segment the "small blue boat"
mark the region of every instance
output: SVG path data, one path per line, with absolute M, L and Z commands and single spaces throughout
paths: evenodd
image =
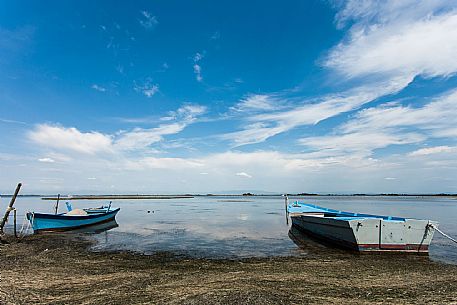
M 74 210 L 68 213 L 60 214 L 46 214 L 30 212 L 27 213 L 27 218 L 30 222 L 35 233 L 44 232 L 60 232 L 73 230 L 82 228 L 111 221 L 114 219 L 120 208 L 112 210 L 104 210 L 98 213 L 88 213 L 83 210 Z

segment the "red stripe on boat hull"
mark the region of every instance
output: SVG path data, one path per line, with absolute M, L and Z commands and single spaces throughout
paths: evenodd
M 428 252 L 429 248 L 429 246 L 427 245 L 413 244 L 404 245 L 400 244 L 381 244 L 383 245 L 375 244 L 360 244 L 358 245 L 359 251 L 393 251 L 414 252 Z

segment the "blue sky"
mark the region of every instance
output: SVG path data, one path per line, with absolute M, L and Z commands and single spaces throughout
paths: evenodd
M 447 1 L 310 1 L 152 1 L 118 2 L 64 1 L 0 1 L 0 192 L 11 192 L 17 180 L 25 182 L 25 192 L 64 193 L 198 193 L 244 190 L 259 190 L 277 192 L 367 193 L 380 192 L 455 192 L 457 183 L 457 76 L 457 5 Z

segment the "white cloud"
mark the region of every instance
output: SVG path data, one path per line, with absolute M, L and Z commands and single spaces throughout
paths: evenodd
M 100 152 L 110 152 L 112 149 L 112 136 L 107 135 L 97 132 L 81 132 L 77 129 L 73 127 L 69 128 L 44 124 L 40 124 L 35 127 L 36 128 L 28 133 L 28 138 L 34 142 L 43 146 L 60 150 L 70 150 L 87 154 L 94 154 Z
M 139 21 L 139 22 L 144 28 L 149 30 L 150 29 L 154 28 L 158 23 L 157 17 L 153 15 L 149 12 L 144 10 L 144 11 L 139 12 L 141 13 L 141 18 Z
M 217 31 L 212 34 L 214 35 L 211 35 L 210 40 L 219 40 L 221 37 L 221 35 L 219 31 Z
M 201 52 L 197 52 L 193 57 L 192 59 L 194 64 L 193 66 L 193 70 L 196 77 L 196 79 L 198 82 L 202 82 L 203 80 L 202 73 L 202 69 L 200 64 L 199 63 L 204 57 L 205 56 L 205 52 L 199 53 Z
M 17 124 L 25 125 L 28 124 L 22 121 L 13 120 L 0 118 L 0 122 L 4 123 Z
M 135 160 L 129 160 L 126 162 L 126 166 L 128 169 L 137 170 L 143 171 L 143 170 L 148 168 L 159 169 L 180 170 L 196 168 L 199 168 L 203 166 L 202 162 L 198 160 L 187 159 L 183 158 L 168 158 L 164 157 L 160 158 L 152 157 L 148 157 Z
M 230 109 L 241 112 L 248 111 L 254 111 L 258 110 L 263 111 L 270 111 L 278 109 L 280 103 L 279 99 L 271 95 L 263 94 L 249 94 L 233 107 Z
M 117 149 L 126 150 L 138 150 L 136 149 L 147 147 L 152 144 L 161 141 L 165 135 L 177 134 L 183 130 L 188 125 L 185 123 L 174 123 L 170 124 L 164 124 L 159 126 L 159 127 L 147 129 L 137 128 L 127 132 L 120 132 L 115 141 L 114 145 Z
M 156 94 L 159 90 L 159 86 L 156 84 L 153 85 L 148 88 L 144 88 L 143 93 L 144 95 L 148 97 L 151 97 Z
M 169 113 L 169 119 L 170 123 L 162 124 L 157 127 L 148 129 L 138 128 L 128 131 L 120 131 L 113 135 L 96 132 L 82 132 L 75 128 L 69 128 L 44 124 L 38 125 L 31 131 L 27 134 L 30 140 L 43 146 L 57 150 L 71 151 L 89 154 L 104 152 L 118 153 L 125 150 L 130 151 L 140 151 L 145 149 L 152 150 L 149 146 L 157 142 L 162 141 L 164 136 L 168 135 L 177 134 L 196 121 L 198 117 L 206 112 L 206 107 L 198 105 L 189 104 L 185 104 L 177 110 Z
M 252 178 L 252 176 L 244 172 L 243 172 L 236 173 L 236 177 L 237 176 L 248 178 Z
M 196 80 L 199 82 L 202 82 L 203 80 L 203 78 L 201 74 L 201 66 L 198 64 L 194 64 L 193 69 L 196 76 Z
M 398 178 L 392 177 L 386 177 L 383 179 L 388 180 L 395 180 Z
M 243 130 L 222 135 L 222 139 L 230 140 L 237 146 L 262 142 L 278 134 L 285 132 L 302 125 L 314 125 L 328 118 L 356 109 L 369 102 L 383 95 L 399 91 L 412 80 L 408 78 L 391 80 L 381 83 L 372 84 L 360 87 L 337 94 L 325 96 L 316 101 L 304 101 L 303 105 L 287 111 L 279 111 L 262 114 L 257 114 L 246 118 L 250 123 L 245 126 Z M 284 104 L 288 103 L 285 100 Z
M 200 53 L 198 52 L 194 55 L 193 60 L 195 63 L 201 61 L 204 57 L 204 53 Z
M 155 158 L 133 154 L 125 154 L 120 151 L 116 157 L 111 154 L 97 154 L 86 158 L 81 154 L 76 157 L 77 162 L 56 163 L 52 165 L 57 171 L 52 173 L 59 179 L 59 184 L 51 184 L 39 181 L 45 170 L 49 169 L 48 164 L 35 162 L 24 168 L 17 166 L 8 177 L 0 175 L 0 185 L 7 185 L 13 179 L 20 179 L 29 186 L 29 190 L 45 191 L 50 190 L 60 191 L 64 189 L 70 192 L 101 192 L 109 190 L 111 185 L 116 185 L 115 192 L 174 193 L 213 193 L 218 191 L 254 189 L 278 192 L 299 192 L 309 190 L 317 192 L 410 192 L 447 191 L 455 188 L 457 161 L 450 156 L 448 160 L 436 154 L 427 155 L 420 158 L 407 158 L 403 155 L 390 157 L 380 160 L 359 157 L 355 154 L 335 157 L 321 156 L 312 153 L 300 154 L 290 154 L 272 151 L 243 152 L 230 151 L 211 154 L 197 158 L 159 157 Z M 0 163 L 0 171 L 4 171 L 13 164 L 18 164 L 37 159 L 24 160 L 19 158 Z M 394 177 L 403 182 L 397 185 L 384 177 Z M 249 179 L 245 176 L 237 176 L 236 173 L 246 173 L 254 178 Z M 98 177 L 96 184 L 87 177 Z M 212 173 L 209 175 L 200 175 L 200 173 Z
M 351 120 L 335 128 L 334 134 L 317 137 L 302 138 L 298 142 L 314 150 L 324 151 L 330 154 L 359 153 L 368 156 L 372 154 L 373 150 L 386 147 L 390 145 L 399 145 L 420 143 L 430 138 L 451 138 L 457 124 L 457 119 L 454 115 L 457 110 L 457 89 L 433 99 L 421 107 L 404 106 L 394 103 L 389 103 L 359 111 Z M 434 151 L 425 148 L 422 152 Z
M 147 97 L 150 98 L 159 92 L 159 85 L 155 83 L 153 83 L 151 79 L 147 79 L 143 84 L 134 83 L 134 90 L 140 93 L 141 93 Z
M 439 11 L 446 11 L 455 8 L 455 4 L 451 1 L 443 0 L 421 1 L 411 0 L 404 0 L 400 1 L 394 0 L 386 0 L 382 1 L 372 0 L 347 0 L 336 2 L 340 9 L 336 16 L 336 20 L 339 28 L 343 27 L 350 21 L 354 21 L 363 26 L 375 23 L 389 23 L 396 21 L 410 22 L 412 20 L 416 20 L 425 17 L 430 16 L 432 12 Z
M 100 92 L 105 92 L 106 90 L 107 89 L 103 87 L 96 84 L 94 84 L 90 87 L 93 89 Z
M 51 158 L 46 157 L 44 158 L 39 158 L 38 160 L 39 162 L 50 163 L 54 163 L 55 161 L 55 160 Z
M 176 121 L 166 124 L 162 124 L 155 128 L 146 129 L 136 128 L 127 132 L 120 132 L 116 138 L 114 145 L 116 149 L 129 150 L 136 150 L 147 147 L 156 142 L 162 141 L 164 136 L 178 133 L 184 130 L 189 125 L 195 122 L 199 116 L 206 112 L 206 107 L 198 105 L 186 104 L 181 107 L 177 110 L 169 113 L 167 117 L 167 121 Z
M 386 147 L 390 145 L 395 145 L 418 143 L 425 141 L 426 137 L 418 133 L 404 133 L 398 134 L 380 131 L 361 131 L 345 134 L 328 135 L 324 136 L 304 138 L 299 140 L 301 144 L 315 150 L 327 153 L 329 155 L 338 155 L 352 153 L 358 153 L 367 156 L 371 155 L 373 150 Z
M 412 156 L 424 156 L 434 154 L 446 153 L 451 152 L 457 151 L 457 148 L 455 147 L 443 146 L 438 146 L 434 147 L 431 147 L 419 149 L 410 153 L 409 155 Z
M 451 4 L 447 1 L 407 1 L 362 1 L 348 1 L 346 7 L 340 12 L 338 20 L 343 22 L 349 19 L 355 20 L 355 24 L 351 28 L 349 38 L 335 47 L 324 64 L 348 77 L 364 77 L 376 74 L 388 77 L 406 76 L 413 77 L 417 75 L 428 77 L 449 75 L 457 72 L 457 62 L 454 57 L 457 52 L 457 11 L 448 9 L 451 5 L 456 7 L 455 3 Z
M 405 106 L 393 104 L 386 104 L 366 109 L 359 112 L 355 118 L 342 126 L 342 131 L 347 133 L 349 132 L 360 131 L 369 129 L 374 130 L 379 130 L 387 128 L 394 128 L 398 129 L 406 127 L 414 127 L 427 132 L 432 137 L 452 137 L 457 123 L 457 118 L 454 114 L 457 110 L 457 90 L 453 90 L 435 98 L 421 107 Z

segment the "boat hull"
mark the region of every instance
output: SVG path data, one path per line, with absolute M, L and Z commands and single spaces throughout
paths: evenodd
M 435 230 L 430 225 L 437 226 L 437 222 L 426 220 L 406 219 L 402 221 L 398 220 L 389 220 L 377 218 L 359 218 L 329 217 L 302 215 L 295 215 L 291 217 L 293 226 L 304 232 L 342 247 L 362 252 L 404 252 L 427 253 Z
M 61 232 L 73 230 L 82 228 L 111 221 L 113 220 L 120 209 L 119 208 L 112 211 L 106 213 L 92 214 L 81 216 L 59 215 L 32 213 L 31 212 L 27 213 L 27 218 L 31 223 L 33 229 L 35 233 L 46 232 Z

